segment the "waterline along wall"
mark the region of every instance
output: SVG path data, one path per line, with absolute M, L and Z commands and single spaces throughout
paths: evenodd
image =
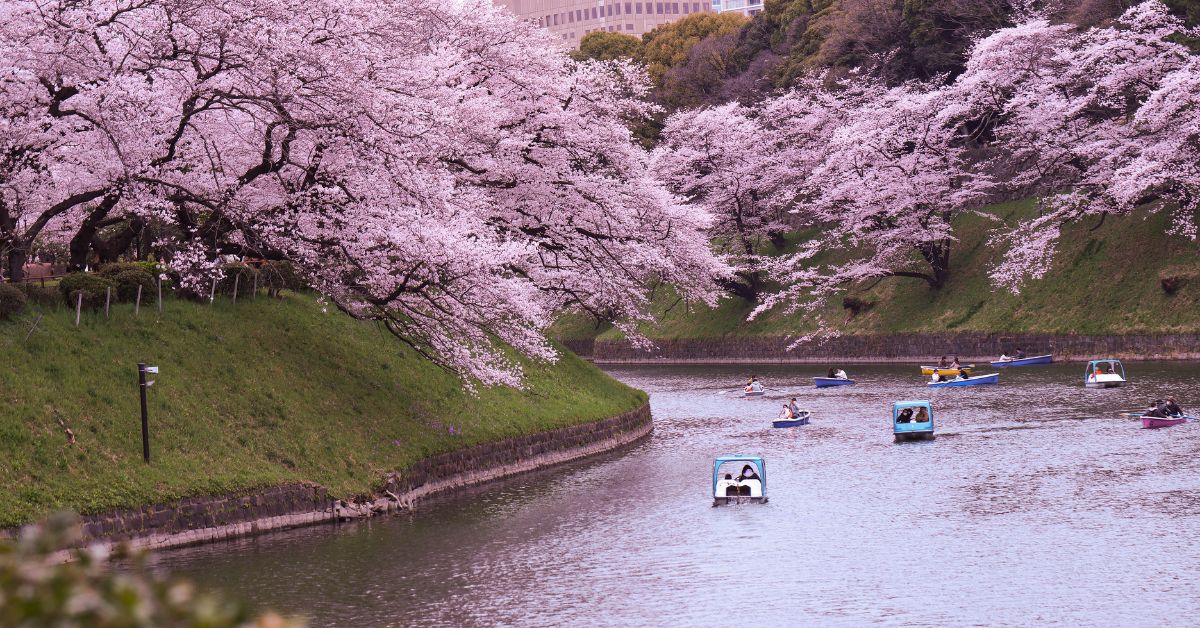
M 430 457 L 383 479 L 382 493 L 350 502 L 333 498 L 325 488 L 313 484 L 297 483 L 236 495 L 187 498 L 176 502 L 114 511 L 82 517 L 85 541 L 127 542 L 133 549 L 159 549 L 210 542 L 269 531 L 339 521 L 392 511 L 411 509 L 421 498 L 603 453 L 631 444 L 649 435 L 653 427 L 648 403 L 636 409 L 608 419 L 487 443 Z
M 573 351 L 598 363 L 861 363 L 879 363 L 935 360 L 944 355 L 958 355 L 961 360 L 978 362 L 994 359 L 1002 353 L 1012 354 L 1019 346 L 1028 355 L 1053 354 L 1056 361 L 1085 361 L 1098 358 L 1114 358 L 1130 360 L 1200 360 L 1200 334 L 1088 335 L 1016 334 L 962 332 L 840 336 L 821 341 L 805 342 L 789 352 L 788 347 L 796 339 L 782 336 L 732 337 L 705 339 L 653 339 L 657 349 L 647 352 L 623 340 L 576 340 L 563 343 Z

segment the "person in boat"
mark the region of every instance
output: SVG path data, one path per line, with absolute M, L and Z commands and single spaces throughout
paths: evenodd
M 1021 347 L 1017 347 L 1016 352 L 1014 359 L 1020 360 L 1025 358 L 1025 354 L 1022 349 Z
M 961 381 L 967 378 L 965 371 L 960 367 L 959 367 L 953 381 Z
M 1163 400 L 1159 399 L 1154 401 L 1151 406 L 1145 412 L 1143 416 L 1157 418 L 1164 418 L 1168 417 Z
M 739 482 L 750 480 L 760 480 L 759 476 L 752 465 L 748 464 L 744 466 L 742 471 L 738 478 Z
M 899 414 L 896 421 L 898 423 L 908 423 L 912 422 L 913 414 L 913 408 L 904 408 Z
M 1184 413 L 1181 407 L 1176 402 L 1175 398 L 1169 396 L 1163 409 L 1166 414 L 1173 417 L 1182 416 Z
M 834 378 L 844 380 L 849 379 L 847 374 L 844 370 L 838 369 L 834 371 Z
M 918 410 L 913 420 L 914 423 L 922 423 L 929 422 L 930 418 L 927 410 L 924 406 L 918 409 Z
M 800 409 L 798 408 L 797 399 L 795 398 L 791 398 L 788 407 L 792 414 L 792 418 L 798 418 L 800 415 Z
M 960 368 L 961 364 L 960 363 L 957 355 L 955 355 L 950 365 L 951 368 L 955 368 L 956 369 Z
M 827 379 L 835 379 L 836 377 L 836 372 L 834 368 L 830 368 L 827 373 Z
M 790 405 L 788 404 L 783 404 L 782 409 L 779 419 L 794 420 L 796 417 Z
M 935 370 L 932 374 L 931 379 L 931 383 L 938 383 L 942 381 L 943 377 Z
M 725 496 L 736 496 L 738 492 L 738 489 L 735 482 L 734 482 L 732 474 L 727 473 L 722 481 L 718 485 L 718 491 L 719 493 L 723 487 Z
M 949 362 L 947 356 L 943 355 L 940 359 L 938 363 L 938 368 L 945 368 L 949 366 Z

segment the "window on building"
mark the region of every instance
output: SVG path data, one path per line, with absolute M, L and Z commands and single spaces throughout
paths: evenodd
M 626 31 L 630 31 L 634 30 L 634 24 L 630 23 L 628 23 L 624 26 Z
M 632 8 L 633 6 L 631 2 L 626 2 L 624 5 L 624 11 L 626 15 L 632 14 Z
M 591 10 L 591 19 L 598 19 L 599 15 L 598 14 L 598 10 L 596 7 L 592 7 Z

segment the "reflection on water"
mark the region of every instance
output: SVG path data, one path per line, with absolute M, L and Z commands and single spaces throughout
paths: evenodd
M 616 377 L 650 392 L 656 433 L 632 450 L 519 478 L 463 498 L 441 501 L 414 514 L 348 525 L 313 528 L 165 553 L 157 563 L 260 605 L 311 617 L 314 625 L 655 624 L 1021 624 L 1188 625 L 1199 615 L 1200 422 L 1152 431 L 1114 413 L 1173 393 L 1188 410 L 1200 406 L 1200 370 L 1193 365 L 1133 363 L 1125 388 L 1093 390 L 1082 387 L 1082 365 L 1005 369 L 997 386 L 926 390 L 914 367 L 853 367 L 857 386 L 816 390 L 810 384 L 819 367 L 754 367 L 773 389 L 766 398 L 742 399 L 735 394 L 749 367 L 623 367 L 610 370 Z M 711 458 L 721 453 L 758 453 L 767 457 L 769 504 L 711 508 Z M 892 444 L 889 403 L 906 398 L 931 398 L 938 427 L 937 441 Z M 781 404 L 793 395 L 815 415 L 811 425 L 788 431 L 769 428 Z

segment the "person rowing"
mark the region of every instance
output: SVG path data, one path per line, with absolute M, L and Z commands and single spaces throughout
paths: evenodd
M 1166 418 L 1168 417 L 1163 400 L 1159 399 L 1154 401 L 1148 409 L 1144 412 L 1143 416 L 1154 418 Z
M 791 398 L 788 407 L 792 414 L 792 418 L 796 418 L 800 416 L 801 412 L 798 407 L 796 398 Z
M 1169 416 L 1174 417 L 1179 417 L 1184 415 L 1184 411 L 1176 402 L 1175 397 L 1169 397 L 1163 408 L 1164 412 Z
M 947 356 L 943 355 L 940 359 L 938 363 L 938 368 L 946 368 L 949 366 L 949 362 Z
M 763 385 L 758 380 L 756 376 L 752 376 L 748 381 L 745 387 L 745 392 L 749 393 L 756 392 L 762 392 L 764 389 Z

